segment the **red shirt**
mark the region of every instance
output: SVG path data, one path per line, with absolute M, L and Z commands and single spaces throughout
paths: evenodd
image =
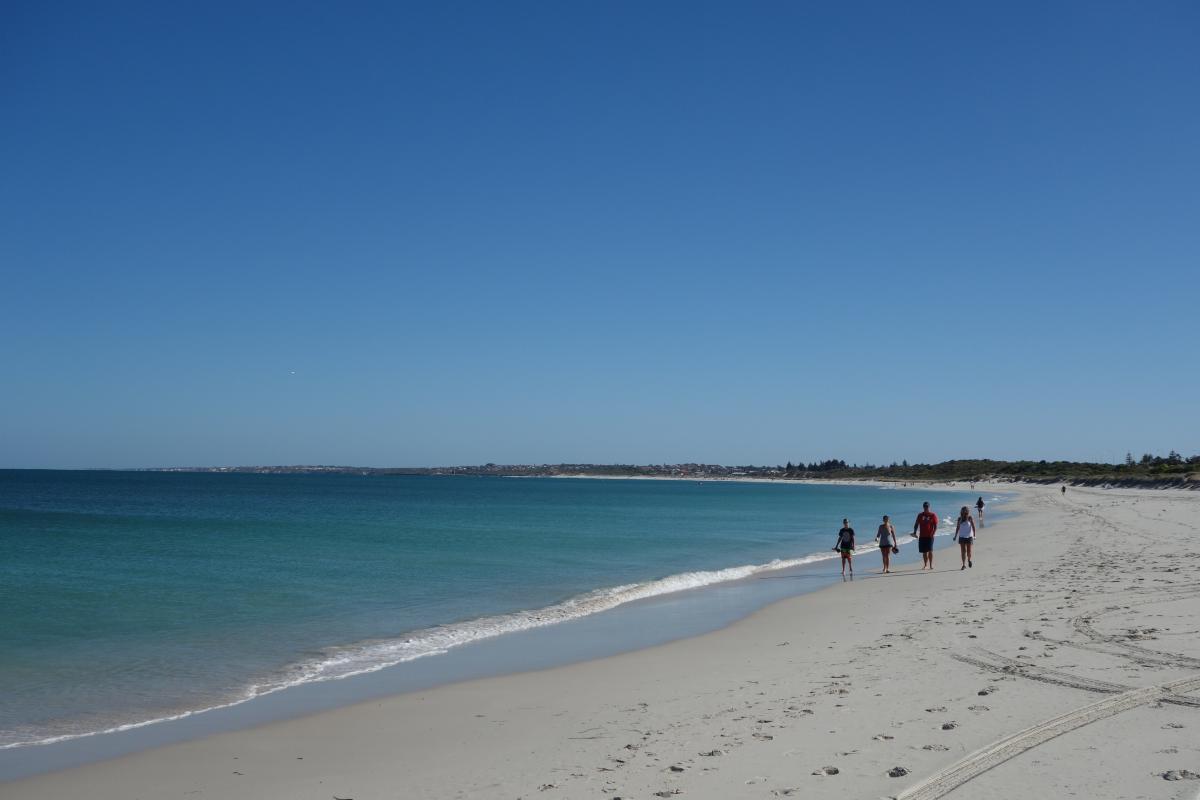
M 916 525 L 919 531 L 919 538 L 929 538 L 934 536 L 939 522 L 937 515 L 931 511 L 923 511 L 916 517 Z

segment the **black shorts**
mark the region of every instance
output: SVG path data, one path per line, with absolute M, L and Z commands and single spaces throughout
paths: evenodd
M 880 543 L 879 547 L 880 547 L 881 551 L 890 551 L 894 545 L 890 544 L 886 544 Z
M 933 537 L 922 537 L 918 539 L 918 551 L 921 553 L 928 553 L 932 552 L 934 539 Z

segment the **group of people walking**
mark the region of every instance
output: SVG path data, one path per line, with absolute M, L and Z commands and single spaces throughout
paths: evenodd
M 918 551 L 922 556 L 922 570 L 933 570 L 933 544 L 940 522 L 936 513 L 931 510 L 929 502 L 924 502 L 922 510 L 915 519 L 912 535 L 917 539 Z M 969 506 L 963 506 L 956 521 L 953 539 L 959 542 L 962 565 L 961 570 L 972 568 L 974 557 L 973 547 L 977 533 L 976 518 L 971 515 Z M 882 574 L 891 573 L 891 556 L 900 552 L 900 546 L 895 529 L 888 515 L 884 515 L 875 535 L 882 558 Z M 848 519 L 843 519 L 842 527 L 838 534 L 837 543 L 833 549 L 841 554 L 842 576 L 846 575 L 847 567 L 853 576 L 853 557 L 856 545 L 855 532 Z M 985 505 L 983 498 L 979 497 L 975 505 L 977 510 L 979 527 L 982 527 Z

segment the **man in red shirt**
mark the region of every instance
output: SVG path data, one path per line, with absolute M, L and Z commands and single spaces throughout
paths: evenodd
M 917 515 L 914 525 L 913 533 L 918 536 L 918 551 L 922 554 L 923 564 L 922 569 L 933 569 L 933 544 L 939 520 L 936 514 L 930 510 L 930 504 L 926 501 L 923 505 L 923 511 Z

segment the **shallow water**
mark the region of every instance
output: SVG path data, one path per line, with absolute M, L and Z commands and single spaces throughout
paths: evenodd
M 285 687 L 326 685 L 287 697 L 292 709 L 333 705 L 377 686 L 385 693 L 448 680 L 590 657 L 718 627 L 750 609 L 801 590 L 801 585 L 772 585 L 762 570 L 826 559 L 843 515 L 859 521 L 860 542 L 870 542 L 880 513 L 893 513 L 900 531 L 927 497 L 941 514 L 973 498 L 964 494 L 856 487 L 677 481 L 255 475 L 164 473 L 4 471 L 0 473 L 0 611 L 0 746 L 77 736 L 261 697 Z M 411 668 L 345 689 L 324 682 L 406 663 Z M 489 640 L 497 643 L 486 660 L 471 657 Z M 719 585 L 698 597 L 695 587 Z

